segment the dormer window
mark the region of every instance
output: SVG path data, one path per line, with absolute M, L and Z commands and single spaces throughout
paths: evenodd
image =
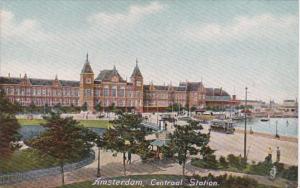
M 118 82 L 118 77 L 117 76 L 113 76 L 112 78 L 112 82 Z

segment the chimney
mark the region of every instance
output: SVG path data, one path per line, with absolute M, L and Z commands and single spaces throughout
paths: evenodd
M 8 73 L 8 78 L 10 78 L 10 73 Z
M 21 74 L 19 75 L 20 77 L 21 79 Z

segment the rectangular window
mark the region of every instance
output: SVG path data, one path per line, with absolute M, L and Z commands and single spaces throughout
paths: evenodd
M 104 96 L 109 96 L 109 91 L 108 87 L 105 87 L 103 90 Z
M 115 97 L 117 96 L 117 88 L 118 87 L 114 86 L 112 88 L 112 96 Z
M 125 88 L 123 87 L 121 87 L 118 93 L 119 98 L 120 97 L 124 97 L 125 95 Z

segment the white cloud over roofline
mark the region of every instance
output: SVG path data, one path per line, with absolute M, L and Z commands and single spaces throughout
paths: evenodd
M 3 10 L 0 9 L 0 20 L 1 38 L 3 37 L 6 39 L 20 39 L 28 41 L 44 41 L 48 39 L 49 39 L 50 35 L 44 32 L 37 21 L 33 19 L 25 19 L 18 23 L 15 18 L 15 16 L 11 11 Z
M 261 14 L 263 15 L 253 16 L 254 17 L 241 16 L 234 18 L 231 23 L 227 24 L 222 24 L 212 23 L 196 25 L 195 24 L 185 29 L 183 29 L 182 34 L 184 38 L 191 39 L 197 41 L 215 41 L 223 42 L 226 40 L 242 40 L 251 38 L 262 39 L 280 40 L 281 36 L 286 39 L 291 38 L 291 40 L 295 40 L 295 35 L 298 35 L 298 17 L 294 15 L 275 16 L 270 14 Z
M 109 13 L 101 12 L 88 17 L 88 22 L 93 25 L 99 25 L 105 27 L 114 27 L 119 26 L 117 27 L 131 25 L 136 23 L 143 19 L 145 16 L 150 15 L 163 10 L 165 8 L 164 7 L 161 3 L 157 2 L 152 2 L 146 5 L 134 5 L 130 6 L 127 12 L 122 14 L 120 13 Z

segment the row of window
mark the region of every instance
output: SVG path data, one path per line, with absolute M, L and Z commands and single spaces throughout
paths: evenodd
M 98 103 L 100 103 L 101 106 L 103 106 L 107 107 L 113 104 L 116 106 L 121 107 L 137 107 L 142 106 L 142 101 L 140 100 L 126 100 L 128 101 L 122 100 L 114 100 L 116 101 L 110 100 L 104 100 L 102 101 L 96 101 L 96 105 Z
M 32 103 L 36 105 L 37 106 L 45 106 L 43 105 L 48 104 L 50 106 L 52 106 L 56 104 L 69 105 L 73 104 L 74 106 L 78 105 L 78 101 L 79 102 L 77 99 L 53 99 L 35 98 L 32 99 L 28 98 L 10 98 L 10 101 L 13 102 L 17 102 L 21 104 L 22 105 L 28 105 Z
M 102 93 L 100 89 L 96 89 L 94 94 L 93 89 L 85 89 L 84 92 L 84 96 L 104 96 L 121 97 L 126 97 L 124 96 L 131 97 L 137 97 L 137 98 L 141 96 L 141 92 L 137 91 L 126 91 L 125 93 L 125 88 L 121 88 L 119 89 L 112 87 L 112 89 L 107 88 L 103 88 Z
M 5 92 L 7 95 L 26 96 L 65 96 L 74 97 L 78 97 L 79 95 L 78 89 L 69 89 L 71 88 L 61 89 L 43 88 L 25 88 L 11 87 L 8 87 L 4 88 Z

